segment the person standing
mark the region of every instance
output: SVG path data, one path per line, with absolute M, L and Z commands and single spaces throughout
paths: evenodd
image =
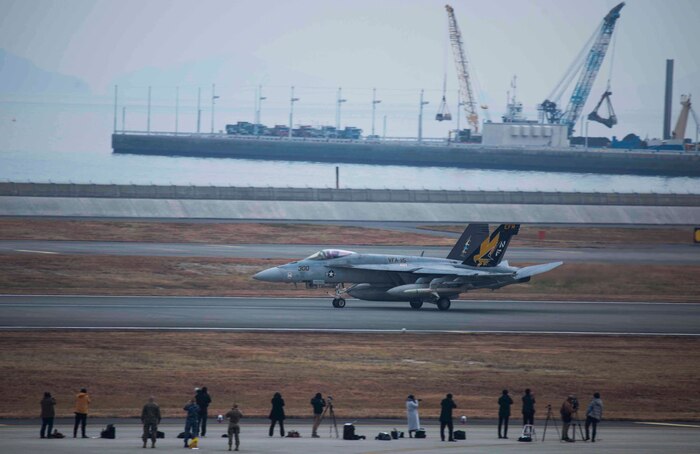
M 570 425 L 572 421 L 574 411 L 573 404 L 573 396 L 570 395 L 563 403 L 560 409 L 560 413 L 562 420 L 562 441 L 572 442 L 573 440 L 568 436 L 569 430 Z
M 89 406 L 91 401 L 86 388 L 82 388 L 76 396 L 75 407 L 74 411 L 75 415 L 74 432 L 73 437 L 76 438 L 79 424 L 81 427 L 82 438 L 88 438 L 86 434 L 86 424 Z
M 444 430 L 446 426 L 448 429 L 448 441 L 452 442 L 456 441 L 453 436 L 454 425 L 453 424 L 453 409 L 457 408 L 457 406 L 453 400 L 453 395 L 449 393 L 445 396 L 447 397 L 441 401 L 441 406 L 440 421 L 441 425 L 440 432 L 442 441 L 445 441 L 445 437 Z
M 513 403 L 513 399 L 509 396 L 507 388 L 502 391 L 502 394 L 498 400 L 499 409 L 498 434 L 498 439 L 507 439 L 508 424 L 511 411 L 511 406 Z M 503 437 L 501 434 L 501 430 L 503 426 Z
M 285 404 L 284 400 L 279 392 L 276 392 L 273 397 L 271 401 L 272 407 L 269 416 L 271 423 L 269 430 L 269 436 L 272 437 L 274 432 L 275 425 L 278 421 L 280 430 L 280 436 L 284 437 L 285 435 L 283 423 L 285 419 L 285 415 L 284 408 Z
M 585 434 L 586 432 L 585 440 L 589 440 L 589 429 L 591 425 L 593 426 L 592 431 L 592 437 L 590 441 L 595 442 L 597 431 L 597 424 L 601 421 L 603 412 L 603 403 L 600 397 L 600 393 L 595 392 L 592 400 L 589 404 L 586 411 Z
M 235 451 L 239 451 L 240 439 L 240 427 L 239 422 L 243 415 L 240 411 L 237 404 L 234 403 L 231 410 L 224 415 L 229 419 L 228 434 L 228 441 L 229 451 L 231 451 L 232 446 L 233 438 L 235 438 Z
M 186 417 L 186 421 L 184 435 L 184 447 L 188 447 L 188 440 L 191 438 L 196 438 L 198 434 L 199 428 L 199 421 L 200 409 L 193 397 L 182 409 L 187 413 Z
M 201 436 L 204 437 L 206 436 L 207 421 L 208 415 L 208 408 L 212 400 L 208 392 L 207 387 L 203 387 L 197 391 L 196 396 L 196 403 L 199 407 L 200 414 L 199 415 L 199 424 L 201 431 Z
M 53 428 L 55 413 L 55 409 L 56 401 L 49 392 L 45 392 L 43 398 L 40 402 L 41 408 L 41 416 L 42 422 L 40 434 L 40 438 L 51 438 L 51 435 Z
M 413 433 L 420 428 L 420 423 L 418 410 L 419 406 L 419 401 L 412 394 L 407 397 L 406 403 L 407 421 L 409 438 L 413 438 Z
M 151 440 L 151 448 L 155 448 L 155 445 L 157 437 L 158 426 L 161 420 L 161 414 L 159 406 L 156 404 L 153 396 L 151 396 L 143 407 L 141 417 L 141 421 L 143 425 L 143 433 L 142 437 L 143 443 L 143 448 L 147 448 L 147 441 L 149 437 Z
M 322 394 L 319 392 L 310 401 L 311 406 L 312 404 L 314 418 L 313 422 L 312 435 L 313 438 L 319 438 L 319 435 L 317 433 L 318 428 L 321 422 L 322 415 L 326 404 L 325 400 L 322 398 Z
M 522 397 L 522 407 L 523 421 L 523 425 L 534 425 L 535 403 L 535 398 L 530 389 L 525 389 L 525 393 Z

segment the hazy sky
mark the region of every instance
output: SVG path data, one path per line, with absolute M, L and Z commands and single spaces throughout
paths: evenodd
M 197 85 L 220 87 L 222 109 L 229 103 L 251 111 L 253 86 L 264 83 L 268 99 L 265 106 L 269 120 L 284 121 L 290 85 L 298 86 L 300 115 L 309 117 L 325 103 L 326 115 L 333 112 L 336 87 L 342 86 L 348 113 L 367 110 L 372 88 L 376 87 L 386 112 L 418 103 L 418 91 L 425 87 L 431 117 L 439 102 L 443 74 L 447 66 L 448 88 L 456 93 L 457 85 L 451 51 L 447 54 L 447 20 L 443 0 L 278 0 L 96 0 L 0 0 L 0 47 L 30 60 L 43 69 L 81 77 L 96 95 L 108 95 L 117 82 L 126 94 L 150 84 L 162 92 L 178 84 L 190 99 Z M 461 0 L 452 2 L 481 91 L 481 103 L 488 104 L 494 121 L 502 115 L 511 77 L 518 74 L 518 96 L 533 119 L 536 105 L 546 97 L 607 12 L 619 2 L 611 0 L 566 1 L 562 0 Z M 591 134 L 622 135 L 632 131 L 642 135 L 659 136 L 661 132 L 665 59 L 675 58 L 674 121 L 678 111 L 679 94 L 693 92 L 700 102 L 700 0 L 629 0 L 617 24 L 612 83 L 613 101 L 621 123 L 613 131 L 591 125 Z M 610 50 L 583 113 L 589 112 L 606 86 L 611 54 Z M 417 108 L 407 113 L 413 123 Z

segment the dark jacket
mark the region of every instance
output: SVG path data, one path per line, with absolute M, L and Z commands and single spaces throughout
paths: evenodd
M 200 417 L 199 412 L 200 414 L 200 408 L 197 404 L 193 403 L 187 403 L 183 408 L 183 410 L 187 412 L 187 414 L 186 418 L 191 421 L 198 421 Z
M 55 408 L 56 402 L 55 398 L 51 397 L 44 397 L 41 401 L 41 418 L 51 418 L 55 417 Z
M 271 399 L 272 408 L 269 415 L 270 420 L 280 421 L 285 419 L 284 407 L 285 403 L 283 398 L 275 396 Z
M 568 401 L 570 400 L 565 400 L 567 401 L 564 401 L 560 409 L 560 414 L 562 418 L 562 421 L 568 423 L 572 421 L 572 416 L 574 411 L 571 402 Z
M 444 423 L 452 422 L 453 419 L 452 410 L 457 407 L 454 401 L 450 398 L 446 398 L 441 401 L 441 405 L 440 422 L 446 422 Z
M 212 400 L 210 396 L 207 392 L 201 390 L 199 391 L 198 391 L 195 397 L 196 402 L 198 406 L 199 406 L 201 411 L 206 411 Z
M 535 399 L 533 395 L 531 394 L 525 394 L 522 398 L 522 413 L 526 415 L 535 413 Z
M 310 403 L 313 407 L 314 414 L 322 414 L 325 406 L 326 406 L 326 401 L 322 398 L 317 398 L 315 397 L 311 399 Z
M 499 416 L 510 416 L 511 412 L 511 406 L 513 402 L 512 398 L 508 395 L 504 394 L 498 399 L 499 409 Z
M 161 419 L 161 414 L 159 406 L 153 402 L 147 402 L 142 409 L 141 420 L 143 424 L 159 424 Z

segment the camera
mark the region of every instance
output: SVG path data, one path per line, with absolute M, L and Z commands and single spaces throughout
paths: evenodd
M 574 411 L 578 411 L 579 407 L 579 402 L 577 398 L 575 397 L 573 398 L 572 399 L 572 406 Z
M 327 398 L 328 401 L 331 402 L 333 401 L 333 397 L 330 395 L 328 395 Z

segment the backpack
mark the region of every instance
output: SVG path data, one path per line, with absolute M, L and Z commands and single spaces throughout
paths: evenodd
M 116 430 L 113 424 L 108 424 L 105 429 L 101 431 L 100 438 L 111 439 L 115 439 L 116 437 Z
M 389 441 L 392 439 L 390 434 L 387 432 L 380 432 L 375 438 L 375 440 L 388 441 Z

